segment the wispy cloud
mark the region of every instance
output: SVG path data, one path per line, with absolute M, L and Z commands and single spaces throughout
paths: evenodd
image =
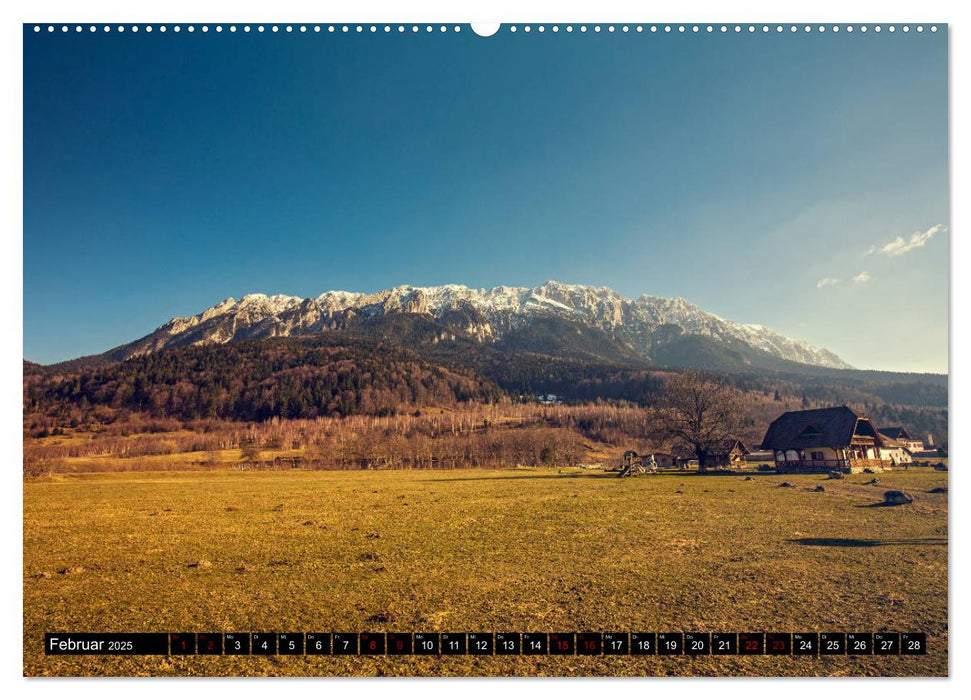
M 893 240 L 883 245 L 874 245 L 866 251 L 865 255 L 876 254 L 886 255 L 893 257 L 905 254 L 913 250 L 924 246 L 938 233 L 947 229 L 943 224 L 937 224 L 924 231 L 915 231 L 908 240 L 902 236 L 898 236 Z
M 816 284 L 816 289 L 821 289 L 828 286 L 834 286 L 839 284 L 840 280 L 836 278 L 831 278 L 827 277 L 819 280 Z
M 852 278 L 853 283 L 864 283 L 869 281 L 872 279 L 870 274 L 866 271 L 862 271 L 857 275 Z

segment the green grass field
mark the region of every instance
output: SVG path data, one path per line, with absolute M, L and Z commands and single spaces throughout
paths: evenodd
M 923 468 L 879 474 L 880 486 L 865 485 L 872 475 L 851 475 L 838 482 L 815 476 L 707 476 L 676 474 L 619 479 L 593 471 L 537 470 L 418 472 L 262 472 L 124 473 L 58 476 L 24 481 L 24 673 L 28 675 L 947 675 L 947 495 L 928 492 L 947 483 L 947 474 Z M 44 631 L 369 631 L 922 631 L 928 634 L 929 655 L 921 657 L 262 657 L 45 657 Z M 874 507 L 888 488 L 903 488 L 916 497 L 910 506 Z

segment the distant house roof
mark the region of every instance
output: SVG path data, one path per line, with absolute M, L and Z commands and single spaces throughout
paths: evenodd
M 913 439 L 905 429 L 905 428 L 899 426 L 897 427 L 889 427 L 879 428 L 878 431 L 882 434 L 887 436 L 893 440 L 911 440 Z
M 737 447 L 743 455 L 751 453 L 744 443 L 736 439 L 725 439 L 719 447 L 726 453 L 729 453 Z
M 800 449 L 816 447 L 844 447 L 850 445 L 855 434 L 873 437 L 877 444 L 884 445 L 891 441 L 889 437 L 881 434 L 866 416 L 846 406 L 786 412 L 770 424 L 760 448 L 765 450 L 786 449 Z M 860 422 L 862 432 L 857 433 L 857 427 Z

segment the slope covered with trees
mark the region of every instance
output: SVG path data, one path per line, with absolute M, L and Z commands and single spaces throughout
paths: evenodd
M 25 367 L 24 411 L 67 417 L 97 408 L 189 420 L 203 418 L 260 421 L 272 418 L 307 418 L 361 414 L 385 415 L 413 406 L 496 400 L 502 393 L 495 385 L 467 371 L 437 366 L 398 346 L 364 340 L 342 344 L 337 338 L 311 341 L 247 341 L 223 345 L 191 346 L 142 355 L 123 362 L 74 373 L 54 373 Z

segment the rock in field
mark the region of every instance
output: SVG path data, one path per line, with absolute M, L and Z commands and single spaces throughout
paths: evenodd
M 813 491 L 818 492 L 825 492 L 825 488 L 822 484 L 818 484 Z
M 888 505 L 903 505 L 913 503 L 913 497 L 903 491 L 893 490 L 884 492 L 883 497 L 884 503 Z
M 828 478 L 831 479 L 842 479 L 844 478 L 844 474 L 842 472 L 838 471 L 831 471 Z
M 367 618 L 366 617 L 366 622 L 371 623 L 386 623 L 395 621 L 395 616 L 393 614 L 386 612 L 382 612 L 371 615 Z
M 792 484 L 786 481 L 779 484 L 780 489 L 781 488 L 792 488 L 793 486 Z

